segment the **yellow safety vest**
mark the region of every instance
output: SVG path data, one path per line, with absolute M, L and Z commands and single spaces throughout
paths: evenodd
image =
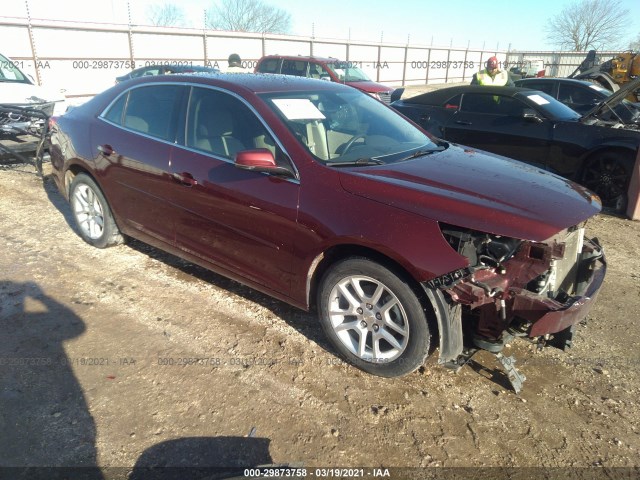
M 476 74 L 477 81 L 479 85 L 487 85 L 504 86 L 508 83 L 509 79 L 508 72 L 504 71 L 499 71 L 493 78 L 489 75 L 486 69 L 484 69 Z

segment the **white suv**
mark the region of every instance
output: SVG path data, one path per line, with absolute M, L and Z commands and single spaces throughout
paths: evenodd
M 32 78 L 23 72 L 19 67 L 20 63 L 12 60 L 0 54 L 0 105 L 19 106 L 36 106 L 41 105 L 44 111 L 49 115 L 55 114 L 60 115 L 66 111 L 66 101 L 63 90 L 57 90 L 36 85 Z

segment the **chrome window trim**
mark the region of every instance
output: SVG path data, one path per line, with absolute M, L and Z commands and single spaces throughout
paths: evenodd
M 106 113 L 122 96 L 127 94 L 133 90 L 150 86 L 170 85 L 205 88 L 218 91 L 233 96 L 249 108 L 251 112 L 255 115 L 272 137 L 278 146 L 285 154 L 293 170 L 294 178 L 286 178 L 286 180 L 300 185 L 300 176 L 297 167 L 293 161 L 292 157 L 284 147 L 279 139 L 267 123 L 251 104 L 242 97 L 236 93 L 221 87 L 194 82 L 155 82 L 147 84 L 135 85 L 128 88 L 115 97 L 103 110 L 98 116 L 98 119 L 113 126 L 132 133 L 195 153 L 205 155 L 232 164 L 236 163 L 233 160 L 189 147 L 173 142 L 149 135 L 113 122 L 105 118 Z M 186 134 L 187 123 L 185 118 L 185 136 Z M 126 111 L 126 104 L 123 110 L 123 116 Z M 191 98 L 191 90 L 189 93 L 189 103 Z M 264 172 L 265 176 L 270 174 Z

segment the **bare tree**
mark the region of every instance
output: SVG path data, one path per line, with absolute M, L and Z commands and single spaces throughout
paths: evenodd
M 174 4 L 166 3 L 151 5 L 147 8 L 147 17 L 151 24 L 157 26 L 185 26 L 186 22 L 184 12 L 182 8 Z
M 206 27 L 219 30 L 267 33 L 289 33 L 291 26 L 291 15 L 284 10 L 274 7 L 260 0 L 222 0 L 220 4 L 212 6 L 207 12 Z
M 617 49 L 626 29 L 630 22 L 630 14 L 628 9 L 624 8 L 619 0 L 578 0 L 567 6 L 557 15 L 550 19 L 547 29 L 548 38 L 551 43 L 563 49 L 570 49 L 574 51 L 585 51 L 589 49 Z
M 638 35 L 634 41 L 630 42 L 629 46 L 629 50 L 630 49 L 634 51 L 640 51 L 640 34 L 638 34 Z

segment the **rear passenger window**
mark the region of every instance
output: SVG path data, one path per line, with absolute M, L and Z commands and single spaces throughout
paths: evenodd
M 122 125 L 122 116 L 124 108 L 128 94 L 124 94 L 119 97 L 116 102 L 112 104 L 112 105 L 104 116 L 105 119 L 109 121 L 118 125 Z
M 257 70 L 262 73 L 278 73 L 278 69 L 279 59 L 275 58 L 269 58 L 271 59 L 266 59 L 261 62 Z
M 171 141 L 175 140 L 177 118 L 176 111 L 180 94 L 185 88 L 178 85 L 156 85 L 133 89 L 129 93 L 129 97 L 123 118 L 122 125 L 127 128 L 165 140 Z
M 282 68 L 281 73 L 286 75 L 303 76 L 303 77 L 307 75 L 307 70 L 308 62 L 295 60 L 283 60 Z
M 442 106 L 447 109 L 452 109 L 456 110 L 460 108 L 459 107 L 461 103 L 462 98 L 462 94 L 460 94 L 446 101 Z

